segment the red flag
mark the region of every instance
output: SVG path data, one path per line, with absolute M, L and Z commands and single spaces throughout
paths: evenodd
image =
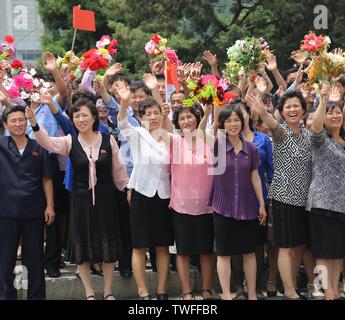
M 81 10 L 79 6 L 74 6 L 73 9 L 73 28 L 81 30 L 90 31 L 96 32 L 95 17 L 95 13 L 94 11 L 86 10 Z
M 178 92 L 180 91 L 180 85 L 178 81 L 177 70 L 175 66 L 170 62 L 168 61 L 166 64 L 166 70 L 167 84 L 170 84 L 174 86 L 177 93 Z

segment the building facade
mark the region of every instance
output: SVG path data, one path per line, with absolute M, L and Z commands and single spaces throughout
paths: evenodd
M 1 0 L 0 5 L 0 38 L 3 39 L 5 35 L 12 35 L 15 39 L 15 45 L 17 49 L 17 55 L 15 57 L 23 61 L 27 64 L 34 64 L 37 59 L 42 56 L 40 40 L 41 35 L 44 33 L 44 27 L 38 14 L 37 3 L 35 0 Z

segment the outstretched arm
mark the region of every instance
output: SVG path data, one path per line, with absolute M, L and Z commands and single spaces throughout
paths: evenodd
M 72 140 L 70 135 L 62 137 L 50 137 L 47 132 L 44 128 L 40 128 L 36 120 L 34 112 L 31 108 L 27 106 L 25 114 L 31 125 L 37 142 L 45 149 L 51 152 L 56 153 L 67 156 L 71 150 Z
M 262 120 L 263 121 L 267 124 L 270 129 L 274 129 L 278 127 L 278 123 L 273 117 L 266 109 L 261 99 L 257 97 L 252 94 L 251 94 L 246 97 L 248 104 L 252 111 L 259 115 Z
M 318 133 L 322 131 L 323 129 L 324 122 L 326 117 L 326 107 L 328 102 L 329 96 L 329 86 L 324 84 L 322 87 L 321 91 L 320 102 L 314 114 L 312 123 L 311 128 L 312 132 Z

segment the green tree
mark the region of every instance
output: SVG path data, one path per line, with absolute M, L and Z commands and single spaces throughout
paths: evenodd
M 56 54 L 70 49 L 73 34 L 72 23 L 72 7 L 80 3 L 82 8 L 96 11 L 97 33 L 78 31 L 75 50 L 79 54 L 94 46 L 96 41 L 104 34 L 111 34 L 119 41 L 117 61 L 121 62 L 129 73 L 140 75 L 148 69 L 148 59 L 144 51 L 145 44 L 155 31 L 168 39 L 168 45 L 175 49 L 182 61 L 189 62 L 202 59 L 202 54 L 205 49 L 210 49 L 217 54 L 221 69 L 226 61 L 226 49 L 233 44 L 235 40 L 245 36 L 265 36 L 278 58 L 279 64 L 282 69 L 288 69 L 294 62 L 289 59 L 291 51 L 298 49 L 300 41 L 307 32 L 314 29 L 313 24 L 315 17 L 313 11 L 315 6 L 320 4 L 320 0 L 307 0 L 296 2 L 289 2 L 281 0 L 219 0 L 215 1 L 201 0 L 163 0 L 159 1 L 145 0 L 98 0 L 70 1 L 38 0 L 39 12 L 48 32 L 42 39 L 43 50 L 50 50 Z M 345 31 L 342 27 L 344 20 L 345 0 L 332 1 L 326 0 L 322 4 L 326 5 L 329 11 L 329 29 L 323 31 L 330 36 L 335 46 L 340 46 L 345 39 Z

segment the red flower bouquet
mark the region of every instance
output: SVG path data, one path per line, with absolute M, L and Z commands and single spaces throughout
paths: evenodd
M 145 49 L 145 51 L 150 58 L 152 59 L 159 60 L 166 59 L 169 61 L 177 68 L 179 64 L 179 60 L 177 55 L 176 52 L 172 49 L 166 46 L 168 40 L 166 38 L 162 38 L 159 34 L 156 33 L 151 37 L 150 41 L 146 44 Z
M 194 105 L 199 102 L 205 105 L 209 105 L 213 104 L 219 106 L 223 104 L 225 100 L 224 97 L 224 93 L 228 86 L 225 80 L 219 78 L 219 77 L 209 74 L 201 77 L 198 82 L 190 81 L 188 84 L 188 88 L 190 89 L 190 93 L 189 98 L 183 101 L 183 106 L 190 107 Z

